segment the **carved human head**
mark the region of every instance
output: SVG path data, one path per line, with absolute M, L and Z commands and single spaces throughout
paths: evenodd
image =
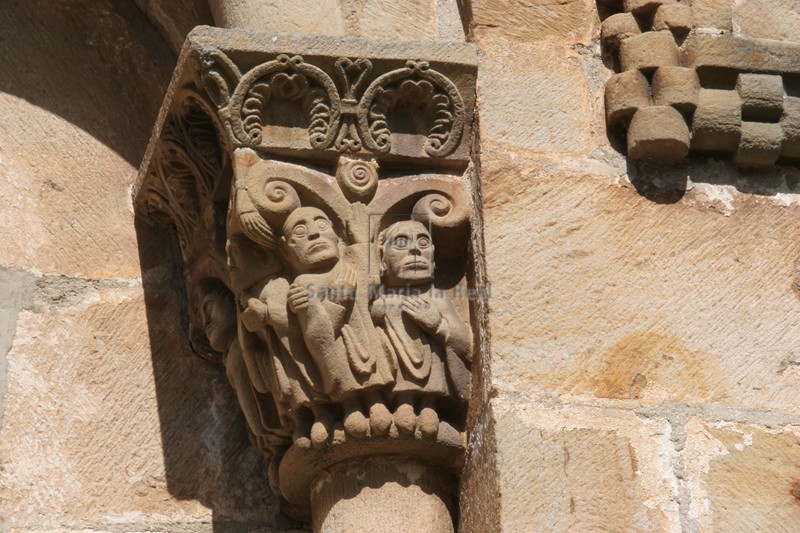
M 322 210 L 312 207 L 301 207 L 291 212 L 284 223 L 281 239 L 281 246 L 290 265 L 296 274 L 315 272 L 333 266 L 340 259 L 339 240 L 328 217 Z
M 231 284 L 234 291 L 244 291 L 252 288 L 259 283 L 273 277 L 283 269 L 277 257 L 249 239 L 240 234 L 230 236 L 226 247 L 227 251 L 229 272 Z
M 233 296 L 229 290 L 221 284 L 213 283 L 204 283 L 201 287 L 201 296 L 198 306 L 198 313 L 201 324 L 209 345 L 215 352 L 226 353 L 231 342 L 236 336 L 236 314 Z
M 394 287 L 410 285 L 418 285 L 432 281 L 434 276 L 434 246 L 428 228 L 422 223 L 409 220 L 394 223 L 381 233 L 379 237 L 379 242 L 381 249 L 381 274 L 387 286 Z

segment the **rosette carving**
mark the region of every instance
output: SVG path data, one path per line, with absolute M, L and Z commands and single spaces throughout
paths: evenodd
M 364 203 L 368 203 L 374 195 L 378 185 L 378 170 L 377 165 L 374 160 L 366 161 L 368 160 L 353 159 L 342 157 L 339 165 L 337 169 L 336 178 L 345 196 L 352 201 L 360 201 Z

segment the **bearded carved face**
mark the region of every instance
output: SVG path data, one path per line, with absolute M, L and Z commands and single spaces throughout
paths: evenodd
M 284 224 L 281 240 L 286 257 L 295 273 L 299 274 L 312 272 L 334 265 L 339 259 L 339 240 L 327 215 L 319 209 L 311 207 L 301 207 L 291 213 Z
M 393 224 L 385 231 L 381 261 L 382 275 L 386 284 L 391 287 L 395 287 L 407 285 L 418 285 L 432 281 L 434 274 L 434 248 L 430 234 L 426 226 L 419 222 L 413 221 L 402 221 Z

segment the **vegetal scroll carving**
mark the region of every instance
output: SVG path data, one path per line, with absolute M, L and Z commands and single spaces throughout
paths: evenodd
M 204 357 L 224 364 L 254 442 L 270 461 L 270 485 L 286 499 L 295 514 L 308 516 L 310 480 L 322 469 L 353 458 L 377 454 L 407 455 L 456 470 L 463 458 L 465 421 L 473 350 L 468 301 L 464 299 L 472 207 L 463 174 L 467 167 L 475 62 L 453 65 L 388 57 L 366 58 L 351 54 L 244 52 L 191 40 L 187 60 L 174 81 L 171 96 L 142 168 L 136 197 L 139 211 L 176 226 L 186 273 L 192 346 Z M 434 167 L 409 172 L 429 160 Z
M 464 100 L 456 84 L 426 61 L 408 61 L 404 67 L 381 74 L 365 87 L 374 71 L 373 62 L 364 58 L 337 58 L 331 75 L 298 55 L 282 54 L 243 73 L 219 49 L 207 52 L 198 59 L 201 80 L 213 102 L 222 109 L 237 144 L 257 148 L 265 143 L 264 130 L 271 122 L 293 128 L 298 116 L 290 117 L 283 108 L 281 118 L 270 112 L 285 103 L 295 107 L 307 125 L 307 137 L 310 148 L 331 149 L 345 153 L 358 153 L 364 149 L 385 154 L 392 150 L 392 136 L 409 132 L 393 130 L 392 112 L 405 116 L 410 108 L 414 120 L 411 134 L 424 136 L 423 152 L 428 158 L 449 155 L 458 145 L 464 132 L 466 112 Z

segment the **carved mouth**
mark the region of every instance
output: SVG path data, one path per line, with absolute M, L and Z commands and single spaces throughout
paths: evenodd
M 408 261 L 403 264 L 404 268 L 408 270 L 428 270 L 428 263 L 426 260 L 418 259 L 413 261 Z
M 329 244 L 323 241 L 322 241 L 311 244 L 308 249 L 309 252 L 313 252 L 321 250 L 327 250 L 329 246 L 327 245 Z

